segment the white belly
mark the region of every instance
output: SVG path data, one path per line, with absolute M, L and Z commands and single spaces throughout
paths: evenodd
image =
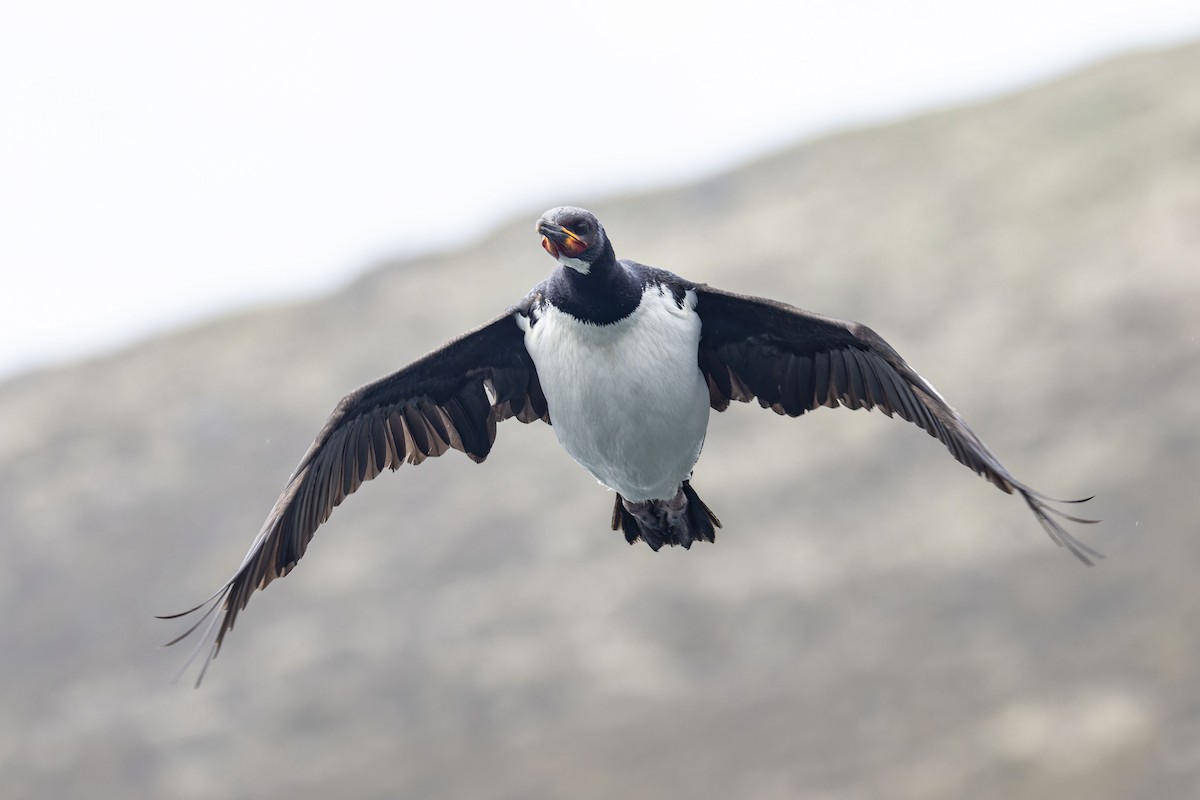
M 606 326 L 586 324 L 549 306 L 525 332 L 525 344 L 537 368 L 555 433 L 565 450 L 600 481 L 629 500 L 672 499 L 699 457 L 709 417 L 709 392 L 696 360 L 701 326 L 695 311 L 696 293 L 688 291 L 683 308 L 677 307 L 672 294 L 650 287 L 636 310 L 628 318 Z

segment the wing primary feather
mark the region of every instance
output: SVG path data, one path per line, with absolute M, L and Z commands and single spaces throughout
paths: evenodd
M 396 460 L 393 469 L 397 469 L 404 461 L 407 452 L 406 443 L 407 438 L 402 414 L 398 408 L 391 408 L 387 415 L 387 422 L 396 453 Z
M 727 367 L 715 353 L 702 349 L 698 359 L 699 365 L 706 378 L 710 392 L 710 406 L 717 411 L 723 411 L 727 409 L 732 398 L 731 391 L 730 375 Z
M 172 677 L 172 683 L 177 683 L 195 661 L 203 649 L 207 645 L 209 649 L 194 686 L 198 688 L 207 670 L 208 664 L 216 657 L 217 644 L 211 640 L 213 630 L 220 617 L 214 613 L 218 607 L 215 603 L 200 621 L 209 620 L 203 632 L 198 638 L 196 643 L 181 666 Z M 200 623 L 190 629 L 185 636 L 191 633 Z M 177 639 L 168 644 L 175 644 L 180 639 Z
M 318 501 L 322 520 L 327 517 L 331 510 L 336 504 L 337 492 L 340 482 L 333 464 L 329 459 L 322 459 L 317 462 L 318 470 L 313 479 L 318 490 Z
M 733 367 L 729 366 L 725 368 L 729 377 L 732 399 L 742 402 L 750 402 L 755 396 L 752 390 L 742 379 L 738 372 Z
M 872 366 L 882 379 L 889 403 L 903 419 L 918 424 L 919 416 L 909 389 L 901 384 L 900 380 L 893 370 L 886 368 L 885 364 L 881 364 L 877 356 L 871 356 Z
M 882 384 L 866 351 L 855 348 L 850 351 L 857 365 L 862 377 L 867 391 L 869 402 L 868 408 L 875 407 L 888 416 L 892 416 L 892 408 Z
M 804 413 L 816 407 L 813 373 L 814 369 L 813 359 L 806 355 L 794 355 L 793 360 L 796 365 L 796 385 L 795 392 L 799 402 L 797 415 Z
M 441 410 L 437 406 L 426 400 L 422 400 L 419 406 L 424 423 L 429 432 L 430 452 L 426 454 L 432 457 L 440 456 L 449 450 L 450 435 L 446 429 Z
M 445 428 L 449 437 L 450 447 L 470 455 L 472 443 L 472 422 L 464 410 L 460 399 L 456 395 L 441 406 L 440 410 L 444 417 Z
M 369 418 L 367 424 L 369 425 L 373 452 L 375 459 L 372 477 L 377 476 L 387 467 L 390 457 L 388 440 L 386 435 L 384 421 L 376 411 Z
M 358 419 L 355 425 L 357 432 L 356 440 L 358 459 L 358 471 L 359 485 L 375 477 L 379 471 L 375 469 L 376 459 L 374 451 L 374 438 L 370 423 L 371 416 L 366 416 Z
M 404 405 L 402 411 L 412 448 L 410 455 L 410 464 L 420 464 L 431 451 L 428 432 L 423 416 L 418 409 L 410 405 Z
M 790 354 L 786 354 L 779 359 L 780 411 L 791 416 L 797 416 L 804 412 L 804 403 L 800 395 L 800 373 L 802 365 L 802 359 Z
M 358 486 L 352 481 L 354 471 L 351 465 L 353 458 L 353 452 L 348 449 L 346 429 L 342 428 L 334 432 L 330 442 L 334 445 L 335 462 L 335 469 L 341 480 L 340 490 L 333 500 L 335 506 L 342 496 L 346 496 L 353 492 Z
M 751 395 L 757 397 L 763 407 L 770 407 L 779 401 L 779 383 L 774 367 L 778 354 L 772 350 L 766 357 L 749 361 L 741 374 L 750 391 Z
M 485 392 L 476 386 L 466 387 L 457 395 L 451 408 L 457 411 L 456 425 L 464 442 L 464 450 L 473 460 L 481 460 L 489 454 L 495 438 L 495 424 L 498 413 L 496 408 L 489 400 Z
M 349 453 L 348 463 L 354 478 L 354 492 L 368 478 L 374 457 L 371 451 L 371 438 L 362 418 L 357 418 L 350 423 L 347 446 Z
M 831 351 L 829 355 L 831 365 L 833 369 L 832 385 L 842 405 L 852 410 L 860 409 L 866 405 L 866 395 L 861 376 L 856 365 L 852 360 L 849 351 L 843 349 Z
M 428 426 L 436 439 L 439 439 L 444 446 L 449 444 L 451 437 L 449 431 L 446 426 L 445 421 L 438 406 L 428 401 L 423 400 L 420 404 L 420 408 Z
M 819 350 L 814 355 L 814 373 L 816 390 L 815 397 L 817 405 L 830 406 L 830 384 L 831 378 L 830 353 L 826 350 Z M 832 405 L 836 406 L 837 402 L 835 398 Z
M 1098 520 L 1080 519 L 1061 514 L 1058 510 L 1048 506 L 1031 493 L 1023 489 L 1019 489 L 1023 498 L 1051 539 L 1058 545 L 1066 548 L 1078 559 L 1087 566 L 1094 566 L 1096 561 L 1104 559 L 1103 554 L 1081 542 L 1064 529 L 1050 514 L 1057 513 L 1072 521 L 1090 524 L 1098 522 Z
M 298 495 L 299 501 L 298 506 L 293 504 L 293 525 L 304 530 L 316 529 L 315 519 L 317 512 L 317 498 L 319 483 L 300 487 Z

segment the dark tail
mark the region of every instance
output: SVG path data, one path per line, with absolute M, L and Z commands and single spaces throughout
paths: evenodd
M 629 501 L 617 494 L 612 520 L 612 530 L 622 530 L 628 542 L 633 545 L 640 537 L 656 552 L 664 545 L 681 545 L 687 550 L 694 541 L 715 542 L 715 529 L 721 527 L 719 519 L 698 496 L 688 481 L 684 481 L 675 498 L 668 500 Z

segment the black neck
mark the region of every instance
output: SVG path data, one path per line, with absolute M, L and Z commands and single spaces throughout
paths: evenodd
M 600 325 L 610 324 L 629 315 L 640 303 L 644 288 L 641 280 L 617 261 L 611 244 L 606 241 L 603 253 L 591 266 L 588 274 L 583 274 L 572 268 L 561 266 L 548 282 L 547 299 L 559 309 L 582 321 Z

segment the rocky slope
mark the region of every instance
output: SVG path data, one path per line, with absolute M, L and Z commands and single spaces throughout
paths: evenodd
M 1177 797 L 1200 782 L 1200 657 L 1196 477 L 1200 469 L 1200 45 L 1120 59 L 1012 97 L 813 141 L 694 185 L 631 198 L 548 198 L 593 207 L 624 255 L 718 285 L 868 322 L 953 402 L 1020 478 L 1056 496 L 1099 495 L 1088 509 L 1106 521 L 1081 533 L 1110 557 L 1089 570 L 1049 543 L 1025 507 L 967 472 L 921 431 L 875 414 L 822 411 L 795 421 L 742 405 L 715 419 L 694 483 L 726 525 L 716 545 L 654 554 L 607 530 L 611 498 L 557 448 L 548 427 L 505 422 L 492 457 L 477 467 L 455 453 L 364 486 L 320 532 L 301 567 L 254 599 L 200 691 L 168 683 L 186 651 L 155 649 L 178 629 L 150 617 L 196 603 L 232 571 L 290 471 L 340 395 L 502 310 L 551 268 L 530 228 L 540 208 L 452 253 L 378 267 L 331 297 L 236 315 L 73 367 L 26 375 L 0 386 L 0 701 L 0 779 L 5 797 L 569 797 L 910 798 Z

